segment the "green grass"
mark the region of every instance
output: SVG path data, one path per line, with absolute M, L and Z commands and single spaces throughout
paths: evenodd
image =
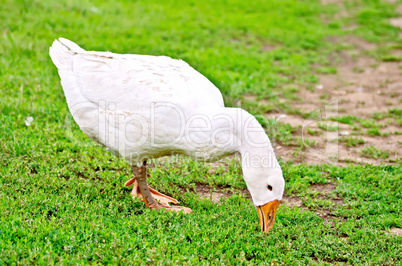
M 287 194 L 301 197 L 307 206 L 321 200 L 308 194 L 310 184 L 319 183 L 324 184 L 333 179 L 338 185 L 333 194 L 343 198 L 344 205 L 330 204 L 330 198 L 308 211 L 281 206 L 278 212 L 276 224 L 268 237 L 258 232 L 257 215 L 249 200 L 244 198 L 238 193 L 219 204 L 214 204 L 207 200 L 201 200 L 192 192 L 183 193 L 178 187 L 197 183 L 207 170 L 206 165 L 189 160 L 176 159 L 157 166 L 151 172 L 151 185 L 178 198 L 182 203 L 195 211 L 192 215 L 172 214 L 147 210 L 142 203 L 131 199 L 128 189 L 121 186 L 131 174 L 127 165 L 111 156 L 105 154 L 102 159 L 110 161 L 106 168 L 101 168 L 96 171 L 88 171 L 84 164 L 75 167 L 74 173 L 85 172 L 87 176 L 58 174 L 55 166 L 44 162 L 36 166 L 23 164 L 19 161 L 9 162 L 9 167 L 18 170 L 3 176 L 1 180 L 1 235 L 2 265 L 18 260 L 22 263 L 76 263 L 80 262 L 125 263 L 161 263 L 192 263 L 222 260 L 233 263 L 266 261 L 289 262 L 308 262 L 312 260 L 327 262 L 395 262 L 401 258 L 401 238 L 386 233 L 390 227 L 400 227 L 402 223 L 399 206 L 402 202 L 398 189 L 402 184 L 401 167 L 381 166 L 353 166 L 346 168 L 326 166 L 284 166 L 287 184 Z M 215 173 L 207 183 L 219 185 L 222 181 L 233 189 L 243 189 L 244 185 L 239 174 L 239 164 L 232 164 L 227 174 Z M 331 223 L 325 222 L 312 210 L 319 208 L 331 209 Z M 102 148 L 93 148 L 92 153 L 101 157 Z M 86 158 L 71 152 L 70 157 Z M 374 254 L 377 249 L 383 251 Z
M 400 62 L 402 61 L 402 57 L 393 55 L 387 55 L 389 56 L 384 56 L 382 59 L 383 61 L 388 62 Z
M 357 117 L 348 115 L 343 115 L 345 116 L 335 116 L 330 118 L 330 120 L 335 121 L 346 124 L 353 125 L 356 121 L 360 120 Z
M 363 148 L 360 153 L 363 156 L 369 158 L 379 159 L 380 158 L 386 159 L 390 156 L 389 152 L 375 147 L 376 146 L 370 145 Z
M 382 135 L 378 128 L 373 128 L 369 129 L 366 131 L 368 135 L 373 136 L 380 136 Z
M 362 119 L 359 121 L 362 127 L 367 128 L 381 128 L 382 126 L 381 124 L 377 124 L 374 120 L 370 119 Z
M 346 136 L 339 139 L 339 141 L 343 143 L 347 147 L 353 147 L 364 144 L 365 143 L 364 139 L 360 138 L 357 138 L 349 136 Z
M 373 0 L 343 2 L 349 15 L 343 18 L 335 15 L 342 9 L 335 4 L 323 5 L 314 0 L 234 1 L 230 3 L 218 1 L 151 1 L 145 2 L 105 1 L 18 1 L 4 0 L 0 6 L 0 168 L 0 264 L 134 264 L 286 264 L 339 263 L 356 264 L 399 264 L 402 259 L 402 238 L 388 233 L 391 227 L 402 228 L 401 166 L 363 166 L 295 165 L 283 161 L 287 196 L 300 197 L 307 209 L 280 205 L 274 227 L 268 236 L 260 233 L 257 214 L 249 199 L 245 199 L 238 191 L 246 188 L 238 160 L 232 159 L 211 173 L 208 165 L 180 157 L 156 163 L 149 180 L 151 186 L 180 200 L 182 204 L 195 210 L 191 215 L 173 214 L 148 210 L 143 203 L 132 199 L 128 188 L 122 186 L 132 175 L 128 164 L 95 145 L 81 132 L 69 113 L 56 69 L 48 57 L 48 48 L 55 38 L 62 36 L 71 39 L 89 50 L 109 50 L 113 52 L 164 55 L 185 60 L 206 76 L 220 88 L 228 105 L 235 106 L 246 92 L 268 102 L 264 104 L 243 102 L 243 107 L 257 116 L 273 142 L 296 145 L 296 150 L 306 146 L 292 135 L 300 129 L 266 118 L 265 112 L 295 110 L 279 99 L 297 100 L 296 92 L 300 86 L 312 87 L 318 80 L 317 72 L 332 74 L 337 71 L 334 63 L 341 60 L 337 52 L 354 50 L 342 42 L 350 34 L 381 45 L 398 41 L 399 29 L 389 26 L 388 19 L 395 16 L 395 5 Z M 217 204 L 201 199 L 192 191 L 198 183 L 235 193 Z M 325 198 L 311 191 L 310 184 L 324 184 L 334 182 L 337 188 Z M 385 113 L 376 113 L 375 119 L 387 118 L 401 119 L 401 109 L 392 109 Z M 373 56 L 381 59 L 390 51 L 378 49 Z M 331 212 L 330 216 L 320 217 L 317 210 Z M 343 204 L 334 204 L 334 197 L 343 198 Z M 24 122 L 30 115 L 34 119 L 28 127 Z M 327 41 L 337 35 L 339 42 Z M 344 121 L 355 122 L 352 116 Z M 351 25 L 357 26 L 352 30 L 346 28 Z
M 397 119 L 402 119 L 402 109 L 394 108 L 393 109 L 389 109 L 388 112 L 376 112 L 373 114 L 373 118 L 377 120 L 380 120 L 385 118 L 390 117 Z
M 337 69 L 332 67 L 320 67 L 322 68 L 317 68 L 316 71 L 317 73 L 322 74 L 335 74 L 337 73 Z
M 322 131 L 316 129 L 308 128 L 307 129 L 307 133 L 314 136 L 315 135 L 322 135 Z
M 334 124 L 326 122 L 318 122 L 317 124 L 319 128 L 325 131 L 338 131 L 339 127 L 337 124 Z

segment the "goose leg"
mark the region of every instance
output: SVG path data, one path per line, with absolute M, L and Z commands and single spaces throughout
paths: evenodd
M 168 205 L 169 203 L 178 204 L 177 200 L 159 192 L 148 186 L 150 193 L 154 199 L 158 202 L 163 205 Z M 143 196 L 140 189 L 136 176 L 125 183 L 125 186 L 129 186 L 133 184 L 133 189 L 131 193 L 134 198 L 142 198 L 143 200 Z
M 170 211 L 179 211 L 183 210 L 186 213 L 190 213 L 192 210 L 188 208 L 179 206 L 170 206 L 169 203 L 178 204 L 177 200 L 161 193 L 149 187 L 146 180 L 147 175 L 147 171 L 146 166 L 144 161 L 144 165 L 140 167 L 132 166 L 134 173 L 134 178 L 133 178 L 126 182 L 125 186 L 129 186 L 134 183 L 134 187 L 131 193 L 133 197 L 142 198 L 146 206 L 152 209 L 157 209 L 164 208 Z

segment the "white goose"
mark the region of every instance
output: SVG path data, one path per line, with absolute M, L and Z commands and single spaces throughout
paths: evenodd
M 51 59 L 58 69 L 68 106 L 76 122 L 88 137 L 105 146 L 116 155 L 124 157 L 132 166 L 135 175 L 126 185 L 134 184 L 132 196 L 142 198 L 147 206 L 154 209 L 165 208 L 169 210 L 191 212 L 189 208 L 178 206 L 169 206 L 169 203 L 178 204 L 177 200 L 156 191 L 148 186 L 146 180 L 146 160 L 174 154 L 184 154 L 201 161 L 215 161 L 223 157 L 237 152 L 241 153 L 243 176 L 258 212 L 262 231 L 268 232 L 273 225 L 277 208 L 284 192 L 284 178 L 269 139 L 261 126 L 254 117 L 242 109 L 225 107 L 221 93 L 210 81 L 183 61 L 163 56 L 133 55 L 126 55 L 103 52 L 85 51 L 76 44 L 63 38 L 54 41 L 50 49 Z

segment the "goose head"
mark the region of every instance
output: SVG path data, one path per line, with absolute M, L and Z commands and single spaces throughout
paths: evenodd
M 254 204 L 256 207 L 258 214 L 262 232 L 268 233 L 273 226 L 277 209 L 283 196 L 285 184 L 282 171 L 274 156 L 275 161 L 275 165 L 270 167 L 264 166 L 257 164 L 258 166 L 249 165 L 250 161 L 246 162 L 243 159 L 243 176 L 246 183 Z

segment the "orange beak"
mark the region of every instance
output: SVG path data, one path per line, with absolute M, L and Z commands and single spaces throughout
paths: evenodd
M 268 202 L 267 204 L 260 206 L 257 207 L 258 214 L 261 226 L 261 230 L 267 234 L 268 234 L 268 232 L 273 226 L 275 218 L 276 212 L 280 202 L 277 200 L 273 200 L 275 201 Z

